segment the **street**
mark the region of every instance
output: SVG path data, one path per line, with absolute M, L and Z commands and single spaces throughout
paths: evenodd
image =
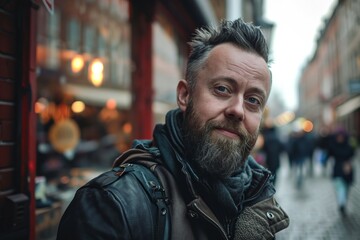
M 347 207 L 347 216 L 341 216 L 337 206 L 333 183 L 331 177 L 331 160 L 324 171 L 319 164 L 313 163 L 313 175 L 307 171 L 303 185 L 301 189 L 295 188 L 295 182 L 294 171 L 290 168 L 286 158 L 282 159 L 277 182 L 277 200 L 290 217 L 290 226 L 286 229 L 277 234 L 277 240 L 316 240 L 320 239 L 327 240 L 347 240 L 360 239 L 360 156 L 359 151 L 354 159 L 355 173 L 355 180 L 350 192 L 349 201 Z M 309 163 L 306 166 L 309 171 Z

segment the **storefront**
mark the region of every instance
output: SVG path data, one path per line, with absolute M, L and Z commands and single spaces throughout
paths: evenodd
M 57 185 L 69 185 L 69 175 L 72 168 L 108 168 L 115 157 L 129 147 L 132 136 L 132 129 L 133 125 L 130 119 L 131 97 L 130 23 L 129 16 L 129 2 L 124 0 L 118 1 L 69 1 L 57 1 L 52 13 L 45 8 L 40 8 L 38 12 L 37 30 L 37 97 L 35 107 L 35 111 L 37 115 L 37 175 L 46 177 L 47 182 L 55 180 Z
M 75 190 L 104 169 L 109 169 L 115 157 L 130 147 L 133 138 L 150 138 L 154 124 L 164 121 L 164 113 L 176 106 L 175 93 L 176 82 L 184 75 L 185 60 L 189 50 L 187 44 L 195 28 L 215 21 L 211 1 L 119 0 L 91 0 L 63 1 L 43 0 L 21 1 L 0 1 L 0 154 L 2 158 L 0 162 L 0 239 L 51 239 L 55 235 L 62 212 Z
M 34 217 L 35 207 L 34 198 L 36 154 L 35 133 L 35 116 L 33 112 L 33 102 L 32 97 L 35 93 L 36 81 L 35 70 L 35 30 L 36 24 L 34 20 L 36 13 L 37 4 L 26 1 L 15 1 L 0 1 L 0 239 L 26 239 L 34 235 L 35 227 Z
M 13 181 L 9 186 L 1 185 L 0 192 L 1 208 L 6 209 L 5 201 L 13 200 L 23 204 L 26 210 L 22 218 L 23 222 L 20 239 L 48 239 L 54 236 L 63 210 L 76 189 L 105 169 L 109 169 L 114 159 L 122 152 L 129 148 L 134 138 L 151 138 L 152 129 L 156 123 L 164 121 L 165 113 L 176 106 L 175 92 L 177 81 L 183 77 L 187 54 L 189 50 L 187 44 L 195 28 L 215 21 L 210 2 L 189 1 L 135 0 L 98 1 L 94 0 L 60 1 L 38 0 L 40 1 L 6 1 L 0 5 L 1 14 L 13 20 L 12 28 L 0 23 L 0 30 L 7 31 L 18 37 L 13 43 L 11 36 L 6 38 L 8 49 L 0 48 L 0 61 L 13 68 L 0 68 L 0 112 L 0 151 L 10 157 L 9 164 L 1 163 L 0 174 Z M 19 232 L 19 228 L 5 230 L 5 214 L 0 219 L 0 236 L 6 239 L 15 239 L 14 231 Z M 22 74 L 16 75 L 16 68 Z M 19 52 L 14 51 L 18 46 Z M 2 34 L 0 38 L 4 42 Z

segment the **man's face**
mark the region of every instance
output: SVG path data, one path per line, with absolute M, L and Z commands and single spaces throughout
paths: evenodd
M 216 46 L 210 53 L 207 61 L 199 73 L 194 91 L 190 90 L 186 81 L 180 81 L 178 87 L 178 103 L 180 108 L 185 114 L 185 140 L 187 155 L 197 164 L 200 169 L 209 174 L 225 177 L 230 175 L 242 166 L 255 143 L 258 133 L 262 115 L 270 90 L 270 74 L 265 61 L 259 56 L 253 53 L 247 52 L 229 43 Z

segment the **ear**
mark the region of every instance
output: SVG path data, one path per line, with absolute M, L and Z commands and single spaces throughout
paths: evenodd
M 188 84 L 186 80 L 182 79 L 183 80 L 180 80 L 177 86 L 177 103 L 180 109 L 184 112 L 186 109 L 188 103 L 189 97 L 189 88 Z

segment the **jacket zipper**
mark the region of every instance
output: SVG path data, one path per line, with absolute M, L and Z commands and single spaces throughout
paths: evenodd
M 208 220 L 208 222 L 209 222 L 218 229 L 219 229 L 222 234 L 222 236 L 225 238 L 222 238 L 228 240 L 228 235 L 220 225 L 216 222 L 209 216 L 200 208 L 198 207 L 196 203 L 193 204 L 193 205 L 198 211 L 199 212 L 201 213 L 204 218 Z
M 254 193 L 251 197 L 243 201 L 245 202 L 242 203 L 246 203 L 251 201 L 255 199 L 263 190 L 271 175 L 269 174 L 268 173 L 264 182 L 263 182 L 261 186 L 258 190 L 258 191 Z
M 231 239 L 232 237 L 231 233 L 232 231 L 232 221 L 233 220 L 226 218 L 226 227 L 228 239 Z

